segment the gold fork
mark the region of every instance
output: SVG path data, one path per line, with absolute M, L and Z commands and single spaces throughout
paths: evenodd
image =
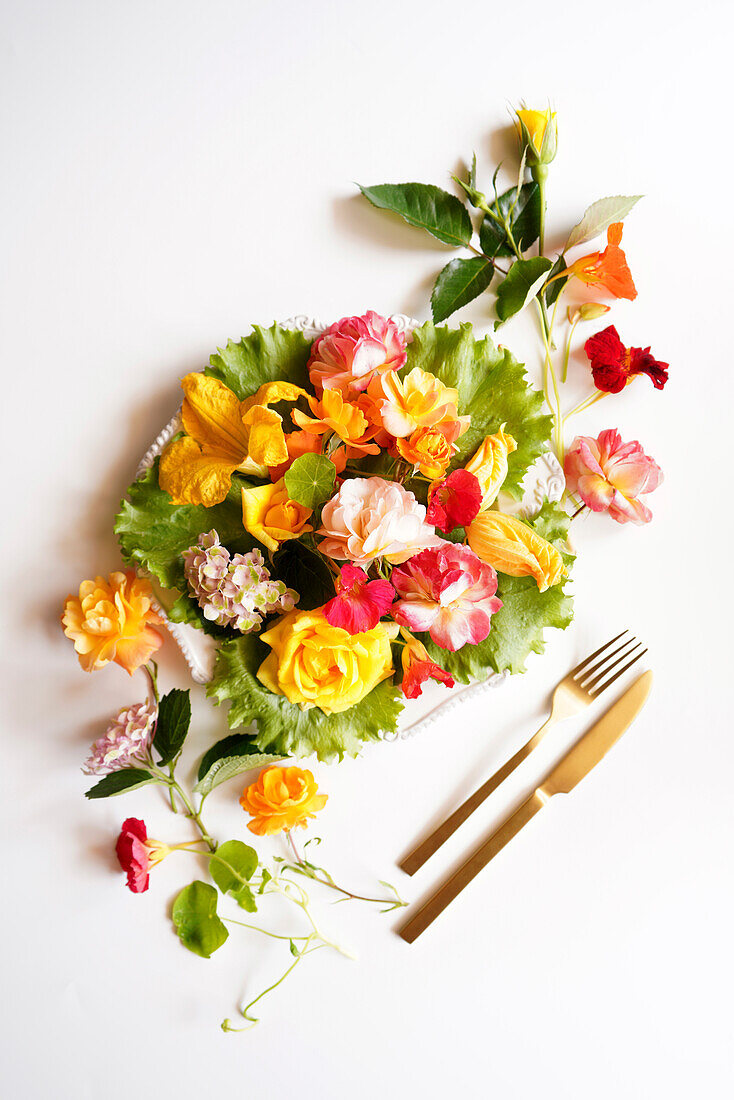
M 605 652 L 629 632 L 625 630 L 603 645 L 579 664 L 559 683 L 554 691 L 550 716 L 530 740 L 517 751 L 508 761 L 398 864 L 409 875 L 414 874 L 530 753 L 539 744 L 551 726 L 583 710 L 647 652 L 632 635 L 611 653 Z M 626 661 L 622 668 L 616 667 Z

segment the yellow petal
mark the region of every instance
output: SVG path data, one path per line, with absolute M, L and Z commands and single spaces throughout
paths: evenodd
M 517 448 L 517 443 L 509 433 L 504 433 L 504 424 L 497 433 L 486 438 L 465 468 L 477 477 L 483 494 L 481 510 L 486 510 L 495 500 L 507 476 L 508 468 L 508 455 Z
M 247 461 L 250 465 L 240 467 L 245 472 L 255 472 L 252 468 L 253 464 L 267 472 L 267 467 L 276 466 L 288 460 L 288 451 L 280 417 L 275 411 L 260 405 L 253 405 L 242 418 L 242 424 L 245 431 Z
M 243 401 L 241 405 L 241 412 L 245 413 L 252 407 L 256 405 L 268 406 L 281 401 L 296 402 L 300 396 L 307 396 L 306 391 L 295 384 L 283 381 L 273 381 L 262 385 L 255 394 Z
M 243 488 L 242 493 L 243 525 L 248 532 L 261 542 L 271 551 L 275 551 L 282 542 L 295 538 L 314 529 L 306 521 L 312 514 L 310 509 L 288 498 L 284 480 L 278 482 L 250 488 Z
M 487 511 L 479 514 L 468 527 L 467 534 L 469 545 L 476 554 L 499 572 L 514 576 L 534 576 L 540 592 L 560 582 L 566 573 L 562 558 L 558 550 L 519 519 L 494 511 Z
M 247 453 L 247 435 L 243 426 L 239 399 L 229 388 L 218 380 L 199 373 L 190 373 L 181 381 L 185 396 L 181 413 L 184 430 L 204 449 L 231 460 L 233 468 L 243 461 Z
M 161 457 L 159 468 L 159 486 L 170 495 L 174 504 L 202 504 L 209 507 L 224 500 L 231 485 L 231 475 L 237 465 L 225 457 L 206 453 L 192 438 L 185 436 L 171 443 Z

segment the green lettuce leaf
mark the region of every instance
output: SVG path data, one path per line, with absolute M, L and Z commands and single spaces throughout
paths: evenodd
M 227 642 L 220 647 L 213 678 L 207 687 L 207 694 L 218 704 L 229 700 L 228 722 L 232 729 L 255 723 L 253 743 L 259 750 L 283 757 L 317 754 L 319 760 L 329 762 L 342 759 L 345 755 L 356 756 L 365 742 L 377 740 L 381 732 L 395 732 L 402 705 L 401 689 L 388 680 L 380 684 L 359 703 L 343 713 L 327 715 L 316 707 L 304 711 L 281 696 L 271 693 L 256 677 L 256 672 L 270 650 L 256 635 L 248 635 Z
M 457 451 L 451 467 L 463 466 L 472 456 L 485 437 L 495 433 L 503 423 L 519 445 L 509 456 L 508 473 L 503 489 L 517 498 L 521 495 L 520 484 L 532 461 L 547 449 L 552 426 L 552 418 L 542 413 L 543 395 L 527 383 L 524 367 L 506 348 L 497 348 L 488 337 L 478 340 L 473 337 L 471 324 L 463 324 L 458 328 L 439 327 L 427 322 L 415 331 L 408 347 L 407 371 L 417 366 L 435 375 L 448 386 L 456 388 L 459 395 L 459 413 L 471 415 L 471 427 L 457 441 Z
M 225 347 L 210 357 L 210 366 L 203 372 L 222 381 L 242 399 L 252 395 L 262 384 L 272 381 L 286 381 L 304 387 L 308 380 L 306 365 L 311 351 L 311 342 L 306 339 L 302 332 L 284 329 L 275 324 L 266 330 L 254 325 L 252 334 L 237 341 L 230 340 Z

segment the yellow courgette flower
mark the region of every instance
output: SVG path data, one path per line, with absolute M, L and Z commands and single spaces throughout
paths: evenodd
M 234 471 L 265 477 L 269 467 L 287 461 L 288 454 L 281 416 L 268 406 L 279 401 L 295 401 L 306 392 L 294 384 L 283 382 L 266 383 L 252 396 L 242 401 L 223 382 L 200 373 L 190 373 L 181 380 L 184 397 L 181 414 L 185 435 L 168 446 L 161 457 L 159 471 L 159 486 L 170 495 L 174 504 L 202 504 L 209 507 L 225 500 Z
M 567 573 L 558 550 L 528 525 L 515 517 L 495 511 L 485 511 L 478 514 L 466 530 L 469 545 L 479 558 L 493 566 L 497 572 L 519 577 L 529 575 L 535 577 L 540 593 L 560 582 Z
M 503 424 L 498 432 L 485 438 L 478 450 L 464 468 L 478 479 L 483 496 L 480 511 L 486 510 L 496 499 L 508 473 L 508 455 L 517 449 L 517 444 L 513 436 L 505 432 Z

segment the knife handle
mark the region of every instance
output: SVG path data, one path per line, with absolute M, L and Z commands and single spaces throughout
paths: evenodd
M 541 789 L 537 789 L 493 832 L 420 908 L 417 913 L 408 919 L 398 930 L 398 934 L 408 943 L 412 943 L 460 893 L 492 859 L 548 801 L 548 797 Z

